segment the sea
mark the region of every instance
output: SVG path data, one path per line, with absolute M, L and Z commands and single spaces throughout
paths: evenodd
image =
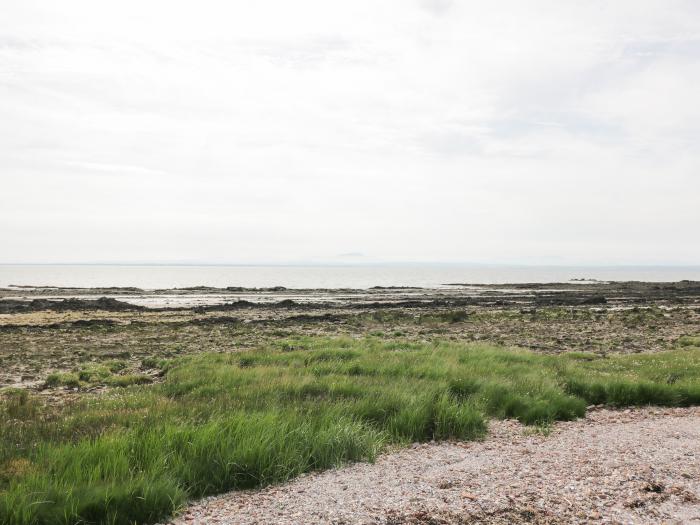
M 496 265 L 422 264 L 331 265 L 269 265 L 247 266 L 225 265 L 82 265 L 0 265 L 0 287 L 24 286 L 89 287 L 137 287 L 147 290 L 192 287 L 197 286 L 262 288 L 279 286 L 300 289 L 318 288 L 339 289 L 346 288 L 363 289 L 379 286 L 439 288 L 453 284 L 558 283 L 576 280 L 667 282 L 685 280 L 700 280 L 700 266 L 530 266 Z

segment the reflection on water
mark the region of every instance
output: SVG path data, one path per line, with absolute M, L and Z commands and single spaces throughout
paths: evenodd
M 700 280 L 700 267 L 590 267 L 414 265 L 340 266 L 134 266 L 100 265 L 0 265 L 0 287 L 15 285 L 86 287 L 132 286 L 147 289 L 199 286 L 226 287 L 230 286 L 251 287 L 264 287 L 283 286 L 289 288 L 368 288 L 374 286 L 393 286 L 440 287 L 450 283 L 477 283 L 481 284 L 566 282 L 573 279 L 661 281 Z

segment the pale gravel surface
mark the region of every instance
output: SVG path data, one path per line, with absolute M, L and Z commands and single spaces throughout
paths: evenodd
M 700 524 L 700 408 L 680 409 L 645 408 L 621 411 L 591 409 L 584 420 L 557 424 L 549 436 L 544 436 L 511 421 L 492 422 L 489 436 L 484 442 L 424 444 L 381 456 L 375 464 L 357 464 L 334 470 L 304 476 L 286 484 L 255 491 L 236 492 L 204 500 L 190 507 L 174 522 L 178 525 L 197 523 L 245 524 L 436 524 L 473 523 L 647 523 Z

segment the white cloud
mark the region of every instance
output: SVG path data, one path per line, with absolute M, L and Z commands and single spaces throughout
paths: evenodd
M 391 259 L 510 261 L 562 260 L 566 262 L 700 263 L 700 244 L 691 242 L 700 223 L 697 135 L 700 130 L 700 106 L 694 91 L 700 80 L 700 4 L 690 1 L 605 1 L 389 2 L 202 2 L 128 1 L 108 5 L 85 0 L 56 3 L 45 0 L 6 5 L 0 27 L 0 261 L 133 260 L 286 261 L 361 252 L 364 260 Z

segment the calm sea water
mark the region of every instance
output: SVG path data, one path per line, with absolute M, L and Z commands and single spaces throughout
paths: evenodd
M 158 266 L 106 265 L 0 265 L 0 287 L 15 285 L 77 287 L 133 286 L 146 289 L 197 286 L 225 287 L 229 286 L 258 287 L 283 286 L 289 288 L 368 288 L 374 286 L 400 286 L 439 287 L 448 283 L 475 283 L 490 284 L 536 282 L 564 282 L 575 279 L 662 281 L 700 280 L 700 267 L 589 267 L 417 265 L 336 266 Z

